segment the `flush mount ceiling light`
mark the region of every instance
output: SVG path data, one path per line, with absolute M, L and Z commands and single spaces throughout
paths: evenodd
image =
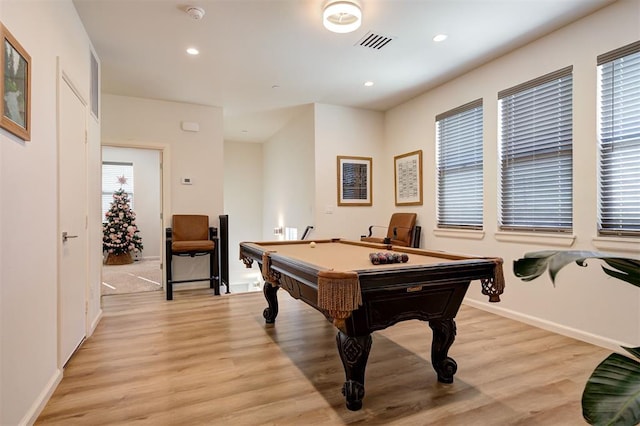
M 330 31 L 338 33 L 348 33 L 356 30 L 361 26 L 362 18 L 362 13 L 360 7 L 356 2 L 352 1 L 336 0 L 338 1 L 330 1 L 326 3 L 323 13 L 323 25 Z

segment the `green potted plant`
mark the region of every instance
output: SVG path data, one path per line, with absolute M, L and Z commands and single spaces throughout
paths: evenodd
M 582 397 L 583 418 L 590 424 L 603 425 L 636 425 L 640 423 L 640 347 L 631 348 L 623 347 L 635 359 L 615 353 L 610 355 L 596 367 L 587 382 Z M 525 281 L 533 280 L 543 274 L 547 268 L 554 286 L 557 274 L 565 266 L 574 262 L 581 266 L 587 266 L 586 258 L 602 259 L 608 267 L 602 266 L 603 271 L 608 275 L 626 282 L 640 288 L 640 260 L 613 255 L 607 253 L 586 251 L 539 251 L 525 254 L 525 257 L 514 261 L 513 270 L 516 276 Z

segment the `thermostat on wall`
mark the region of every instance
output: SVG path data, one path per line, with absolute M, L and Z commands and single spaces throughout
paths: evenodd
M 188 177 L 185 177 L 181 179 L 181 184 L 186 185 L 192 185 L 193 181 L 192 178 Z
M 195 122 L 187 122 L 183 121 L 182 123 L 181 121 L 181 127 L 183 131 L 195 132 L 199 132 L 199 123 Z

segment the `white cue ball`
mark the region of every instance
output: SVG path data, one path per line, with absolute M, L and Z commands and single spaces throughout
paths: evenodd
M 316 243 L 314 242 L 310 242 L 309 246 L 312 248 L 315 248 L 316 247 Z

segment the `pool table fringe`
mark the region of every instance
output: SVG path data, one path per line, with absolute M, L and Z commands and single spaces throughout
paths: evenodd
M 262 271 L 263 278 L 265 282 L 274 287 L 278 285 L 279 277 L 275 275 L 271 268 L 271 262 L 270 253 L 272 252 L 265 251 L 262 255 Z
M 489 302 L 500 302 L 500 294 L 504 292 L 505 283 L 503 271 L 503 258 L 491 258 L 494 262 L 494 270 L 493 277 L 486 279 L 481 279 L 482 290 L 482 294 L 489 296 Z
M 331 318 L 333 318 L 334 325 L 340 329 L 344 327 L 344 322 L 358 307 L 362 305 L 362 298 L 360 284 L 357 272 L 340 272 L 328 270 L 318 272 L 318 307 L 327 311 Z

